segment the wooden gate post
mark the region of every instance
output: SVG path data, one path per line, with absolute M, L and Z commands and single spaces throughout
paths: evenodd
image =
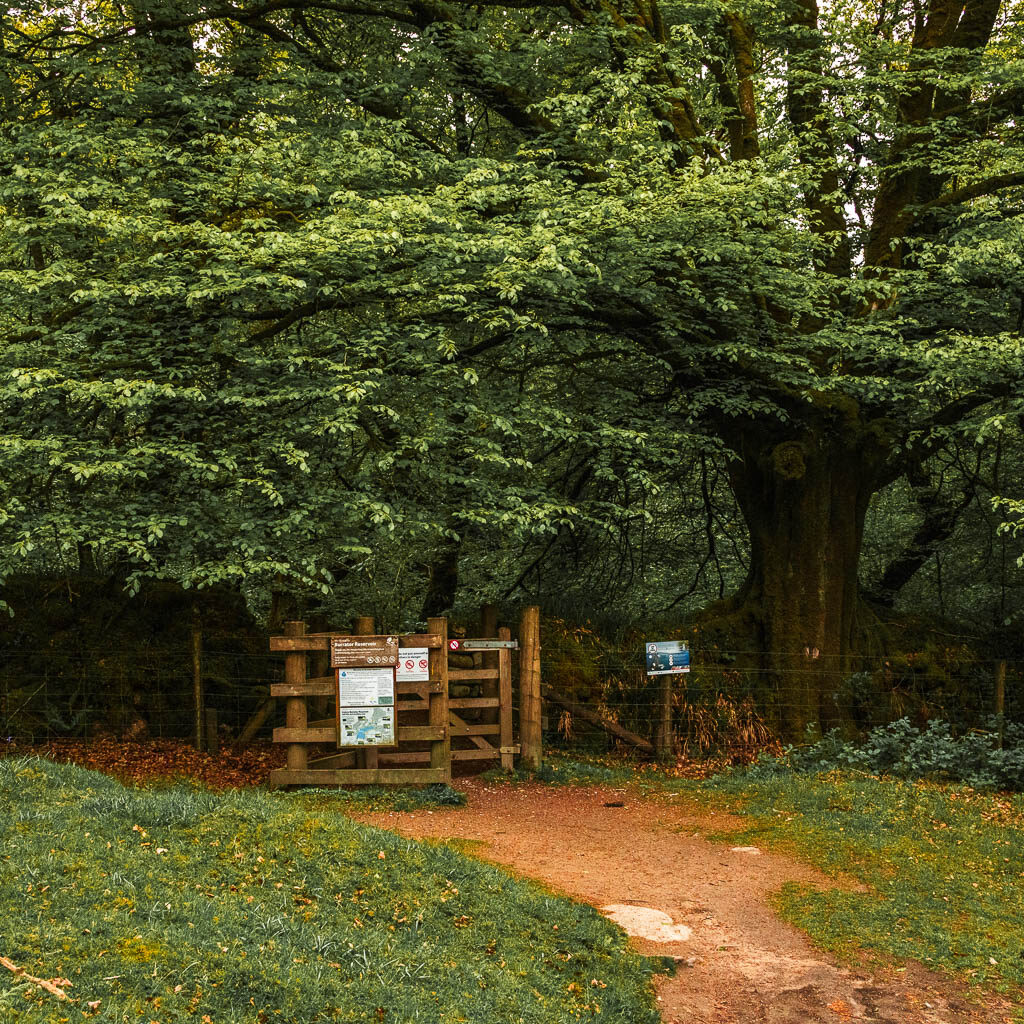
M 500 762 L 503 770 L 511 772 L 514 768 L 511 649 L 503 648 L 498 650 L 498 665 L 499 673 L 498 688 L 499 706 L 498 711 L 500 727 Z M 503 641 L 511 641 L 511 633 L 509 628 L 503 627 L 497 631 L 499 639 Z
M 375 769 L 379 768 L 379 750 L 374 747 L 367 747 L 356 751 L 356 763 L 359 768 Z M 374 616 L 358 616 L 354 624 L 354 635 L 361 636 L 370 636 L 375 635 L 376 628 Z M 397 728 L 397 712 L 396 714 L 396 730 Z
M 520 628 L 520 734 L 521 756 L 528 768 L 535 770 L 540 767 L 542 756 L 542 712 L 540 658 L 540 606 L 529 606 L 523 610 Z
M 285 656 L 285 684 L 301 687 L 305 684 L 307 676 L 307 653 L 303 651 L 288 651 Z M 307 726 L 307 709 L 306 696 L 288 696 L 286 700 L 286 729 L 305 730 Z M 307 747 L 302 743 L 289 743 L 287 749 L 287 767 L 289 771 L 304 771 L 307 767 Z M 292 637 L 304 636 L 306 629 L 304 621 L 290 621 L 285 624 L 285 635 Z
M 446 617 L 432 617 L 427 620 L 427 633 L 439 635 L 441 639 L 440 647 L 430 649 L 428 656 L 430 681 L 439 683 L 439 692 L 429 692 L 428 722 L 430 726 L 443 728 L 443 740 L 431 740 L 430 755 L 430 766 L 434 769 L 441 769 L 445 771 L 445 782 L 451 783 L 451 747 L 448 696 L 448 621 Z
M 497 608 L 494 604 L 486 603 L 480 607 L 480 638 L 498 638 L 497 615 Z M 500 698 L 500 679 L 483 679 L 481 693 L 484 698 Z M 480 657 L 480 667 L 486 669 L 500 669 L 500 661 L 497 652 L 485 652 Z M 501 722 L 501 704 L 496 708 L 483 710 L 480 714 L 480 721 L 492 724 Z
M 480 634 L 481 638 L 493 638 L 497 636 L 497 628 L 498 610 L 495 604 L 490 603 L 486 603 L 481 606 L 480 613 Z

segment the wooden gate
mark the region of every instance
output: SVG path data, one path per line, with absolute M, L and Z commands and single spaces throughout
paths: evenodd
M 447 618 L 429 619 L 427 634 L 399 635 L 399 649 L 427 648 L 429 652 L 429 681 L 397 683 L 396 716 L 397 747 L 344 749 L 310 760 L 309 746 L 338 743 L 337 717 L 325 717 L 338 693 L 335 673 L 309 675 L 310 656 L 324 669 L 331 638 L 341 633 L 306 633 L 303 622 L 286 623 L 286 635 L 271 638 L 270 649 L 285 654 L 285 682 L 271 686 L 271 695 L 286 700 L 286 726 L 274 729 L 273 741 L 287 744 L 287 767 L 270 772 L 270 785 L 277 787 L 292 785 L 405 784 L 451 782 L 451 761 L 493 759 L 510 771 L 514 763 L 511 648 L 463 651 L 474 641 L 449 641 Z M 449 655 L 464 660 L 468 655 L 473 665 L 449 668 Z M 373 633 L 372 620 L 360 619 L 357 634 Z M 465 696 L 462 687 L 482 690 L 479 694 Z M 499 639 L 509 642 L 509 630 L 501 629 Z M 455 685 L 457 696 L 450 696 L 449 685 Z

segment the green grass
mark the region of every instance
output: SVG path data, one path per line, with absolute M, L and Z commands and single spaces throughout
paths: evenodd
M 327 808 L 344 808 L 362 812 L 395 811 L 409 811 L 435 807 L 463 806 L 466 802 L 465 795 L 447 784 L 433 784 L 418 788 L 372 785 L 349 789 L 328 789 L 308 788 L 301 791 L 306 798 L 306 805 Z
M 336 794 L 211 793 L 183 788 L 150 791 L 126 788 L 103 775 L 35 759 L 0 760 L 0 953 L 38 977 L 70 979 L 72 1002 L 63 1002 L 0 968 L 0 1019 L 11 1024 L 55 1024 L 66 1021 L 243 1024 L 327 1021 L 410 1022 L 570 1022 L 596 1020 L 626 1024 L 657 1024 L 650 983 L 652 963 L 628 951 L 624 934 L 587 906 L 564 900 L 443 845 L 428 846 L 355 823 L 340 813 Z
M 724 799 L 727 807 L 752 819 L 748 828 L 728 836 L 729 841 L 790 850 L 834 876 L 847 875 L 871 887 L 866 893 L 834 888 L 824 892 L 793 884 L 786 886 L 777 899 L 782 915 L 806 931 L 821 946 L 844 954 L 864 949 L 918 960 L 1004 992 L 1024 987 L 1024 831 L 1024 797 L 979 794 L 963 787 L 945 787 L 835 772 L 820 775 L 786 774 L 754 779 L 741 773 L 713 779 L 697 790 Z

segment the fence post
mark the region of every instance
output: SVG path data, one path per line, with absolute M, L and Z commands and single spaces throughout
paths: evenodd
M 301 687 L 305 683 L 307 674 L 307 654 L 303 651 L 287 651 L 285 658 L 285 684 Z M 305 730 L 307 726 L 307 712 L 306 695 L 286 697 L 286 727 L 290 729 Z M 304 771 L 307 767 L 307 747 L 301 743 L 289 743 L 287 749 L 287 767 L 289 771 Z M 303 621 L 290 621 L 285 623 L 285 635 L 293 637 L 303 636 L 307 630 Z
M 191 641 L 191 649 L 193 684 L 194 718 L 194 742 L 196 750 L 201 751 L 204 747 L 204 702 L 202 680 L 202 629 L 199 609 L 197 605 L 193 605 L 192 612 Z
M 440 692 L 428 694 L 429 705 L 428 720 L 430 725 L 444 728 L 444 738 L 440 741 L 431 741 L 430 756 L 430 766 L 435 769 L 440 768 L 446 771 L 445 781 L 451 783 L 451 747 L 448 696 L 448 621 L 446 617 L 432 617 L 427 620 L 427 632 L 441 636 L 441 647 L 431 648 L 428 655 L 430 682 L 437 681 L 440 685 Z
M 494 638 L 498 637 L 497 616 L 497 607 L 490 603 L 484 603 L 480 609 L 479 638 Z M 496 679 L 484 679 L 482 682 L 481 695 L 486 698 L 500 698 L 500 681 Z M 499 669 L 499 658 L 496 652 L 484 652 L 480 658 L 480 667 L 486 669 Z M 481 721 L 492 724 L 500 722 L 500 714 L 501 710 L 500 706 L 495 709 L 485 709 L 480 716 Z
M 377 770 L 379 766 L 379 750 L 374 747 L 365 747 L 356 751 L 356 763 L 358 767 Z M 374 616 L 358 616 L 354 624 L 354 635 L 363 636 L 370 636 L 375 635 L 376 627 Z M 397 737 L 397 712 L 395 724 Z
M 1006 660 L 998 662 L 996 673 L 995 704 L 995 712 L 998 724 L 998 747 L 1002 750 L 1004 743 L 1005 721 L 1005 696 Z
M 204 718 L 206 749 L 211 755 L 219 755 L 218 714 L 216 708 L 206 707 L 205 709 Z
M 510 771 L 514 770 L 513 736 L 511 658 L 511 648 L 501 648 L 497 655 L 499 672 L 498 689 L 499 705 L 498 712 L 500 727 L 500 762 L 503 770 Z M 503 627 L 498 630 L 498 637 L 503 641 L 511 641 L 511 633 L 509 628 Z
M 528 606 L 522 613 L 520 628 L 520 733 L 521 756 L 528 768 L 535 770 L 540 767 L 542 756 L 542 712 L 540 658 L 540 606 Z

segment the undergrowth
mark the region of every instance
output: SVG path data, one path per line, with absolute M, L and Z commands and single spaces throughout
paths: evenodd
M 106 776 L 37 759 L 0 760 L 0 952 L 32 976 L 69 981 L 66 1003 L 21 976 L 0 971 L 0 1018 L 13 1024 L 56 1024 L 67 1021 L 241 1024 L 336 1021 L 399 1022 L 578 1022 L 596 1018 L 631 1024 L 656 1024 L 649 979 L 653 964 L 627 950 L 624 934 L 589 907 L 564 900 L 446 847 L 419 844 L 335 814 L 337 793 L 268 794 L 250 791 L 219 794 L 179 787 L 155 792 L 126 788 Z
M 1013 791 L 1024 791 L 1024 727 L 1010 723 L 956 735 L 947 721 L 933 720 L 923 729 L 916 727 L 907 718 L 873 729 L 862 743 L 846 742 L 835 732 L 808 746 L 787 748 L 780 756 L 763 755 L 748 772 L 754 777 L 794 771 L 817 772 L 834 768 L 852 768 L 903 779 L 923 779 L 962 782 L 974 788 Z

